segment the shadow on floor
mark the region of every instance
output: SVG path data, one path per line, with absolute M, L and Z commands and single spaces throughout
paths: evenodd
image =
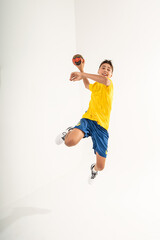
M 8 227 L 16 221 L 26 216 L 36 215 L 41 214 L 41 215 L 44 214 L 48 214 L 53 211 L 52 210 L 46 209 L 37 208 L 33 207 L 17 207 L 12 210 L 11 215 L 10 215 L 5 218 L 0 220 L 0 231 L 4 231 L 3 230 Z

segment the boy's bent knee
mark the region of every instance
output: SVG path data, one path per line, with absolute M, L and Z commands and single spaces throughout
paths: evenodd
M 77 144 L 76 140 L 73 138 L 69 138 L 65 139 L 65 145 L 69 147 L 74 146 Z
M 65 138 L 65 145 L 69 147 L 74 146 L 84 137 L 84 133 L 80 130 L 75 128 L 76 129 L 74 129 L 67 134 Z

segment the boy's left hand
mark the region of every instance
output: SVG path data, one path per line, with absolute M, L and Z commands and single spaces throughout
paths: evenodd
M 72 72 L 70 76 L 70 81 L 78 81 L 82 79 L 84 77 L 81 75 L 84 75 L 80 72 Z

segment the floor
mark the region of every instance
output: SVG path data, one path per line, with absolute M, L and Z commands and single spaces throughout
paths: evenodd
M 122 182 L 120 178 L 116 180 L 111 169 L 107 169 L 97 177 L 97 181 L 91 187 L 87 182 L 89 173 L 87 168 L 71 174 L 67 174 L 59 178 L 29 195 L 1 209 L 0 222 L 0 240 L 76 240 L 86 240 L 90 239 L 95 240 L 99 239 L 104 240 L 160 240 L 160 234 L 159 228 L 160 220 L 159 214 L 155 212 L 151 201 L 147 199 L 149 189 L 144 188 L 145 181 L 129 182 Z M 158 206 L 158 202 L 154 202 Z

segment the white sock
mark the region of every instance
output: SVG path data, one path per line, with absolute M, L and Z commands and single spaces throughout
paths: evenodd
M 95 166 L 92 170 L 95 174 L 97 171 L 95 170 Z

